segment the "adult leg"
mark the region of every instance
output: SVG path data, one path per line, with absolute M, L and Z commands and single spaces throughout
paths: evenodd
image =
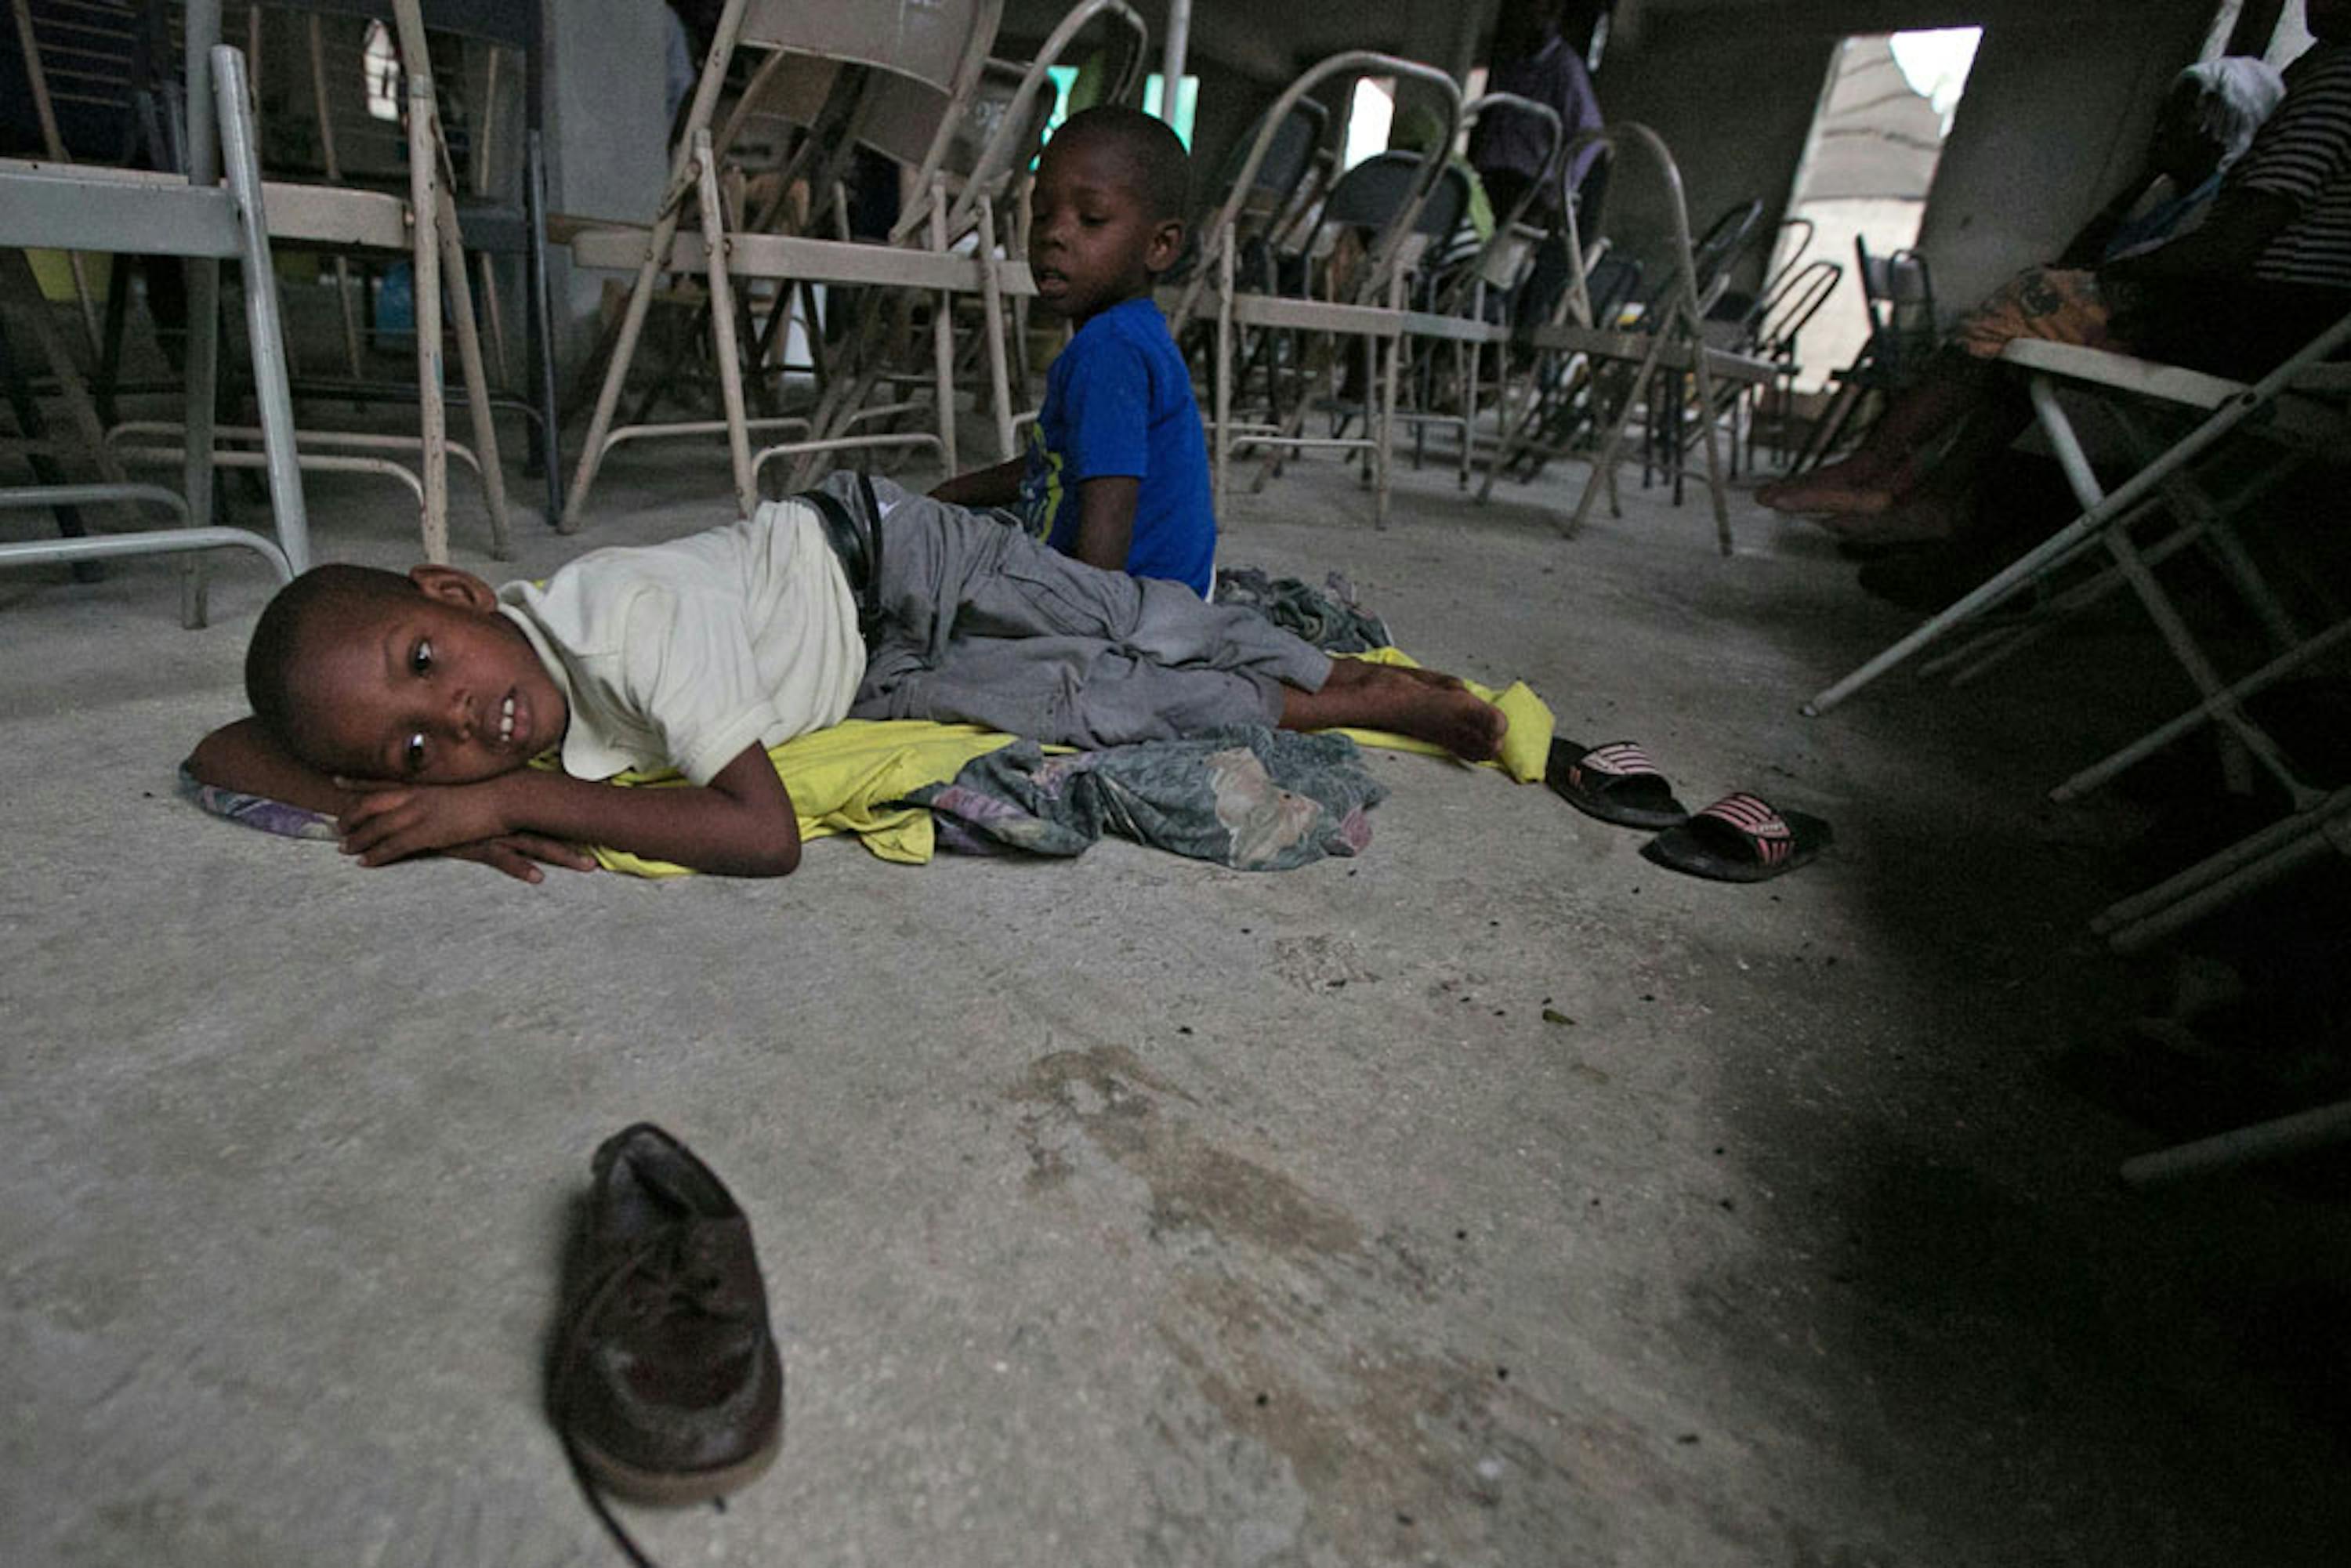
M 1953 422 L 1964 418 L 1980 400 L 1992 371 L 1988 362 L 1948 347 L 1934 355 L 1918 381 L 1896 393 L 1855 452 L 1843 460 L 1759 488 L 1755 498 L 1765 507 L 1783 512 L 1863 515 L 1882 512 L 1897 504 L 1925 476 L 1927 452 Z
M 1778 511 L 1868 516 L 1899 505 L 1927 476 L 1936 447 L 1955 423 L 1978 410 L 1995 383 L 1994 363 L 2008 342 L 2021 337 L 2099 348 L 2113 344 L 2113 312 L 2092 271 L 2033 267 L 2010 280 L 1959 324 L 1949 345 L 1931 357 L 1919 381 L 1896 395 L 1856 452 L 1843 461 L 1758 489 L 1758 502 Z

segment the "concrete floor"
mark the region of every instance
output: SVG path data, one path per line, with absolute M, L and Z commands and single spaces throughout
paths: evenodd
M 1646 741 L 1695 806 L 1740 786 L 1834 821 L 1833 856 L 1766 887 L 1673 877 L 1542 789 L 1392 755 L 1369 853 L 1280 875 L 1234 874 L 1113 841 L 1075 862 L 888 865 L 831 841 L 782 883 L 555 876 L 536 890 L 458 863 L 361 873 L 332 853 L 207 820 L 173 797 L 172 766 L 204 729 L 238 715 L 241 648 L 267 585 L 249 564 L 219 569 L 211 630 L 182 632 L 169 567 L 0 578 L 10 849 L 0 867 L 0 1531 L 10 1564 L 546 1564 L 617 1561 L 577 1497 L 540 1406 L 559 1261 L 596 1142 L 638 1117 L 666 1124 L 714 1164 L 754 1218 L 789 1374 L 789 1439 L 777 1469 L 726 1509 L 630 1515 L 663 1562 L 1013 1564 L 2297 1564 L 2351 1557 L 2343 1447 L 2260 1367 L 2247 1302 L 2343 1246 L 2342 1206 L 2243 1178 L 2154 1197 L 2119 1190 L 2114 1165 L 2153 1140 L 2058 1086 L 2051 1061 L 2142 1007 L 2164 972 L 2105 957 L 2082 922 L 2132 879 L 2120 808 L 2057 812 L 2037 790 L 2172 694 L 2098 676 L 2146 664 L 2123 630 L 2068 643 L 2037 682 L 1956 695 L 1901 680 L 1822 722 L 1794 706 L 1907 623 L 1857 593 L 1822 537 L 1739 504 L 1739 557 L 1718 559 L 1704 510 L 1628 492 L 1626 517 L 1561 541 L 1567 478 L 1474 508 L 1437 473 L 1405 476 L 1395 527 L 1374 533 L 1353 484 L 1325 461 L 1233 507 L 1226 559 L 1311 577 L 1340 569 L 1429 663 L 1537 685 L 1572 737 Z M 579 546 L 664 538 L 721 515 L 720 459 L 637 448 L 618 461 L 578 544 L 522 520 L 523 571 L 543 571 Z M 413 527 L 384 490 L 329 476 L 310 486 L 325 555 L 404 565 Z M 471 489 L 458 485 L 459 561 L 495 575 Z

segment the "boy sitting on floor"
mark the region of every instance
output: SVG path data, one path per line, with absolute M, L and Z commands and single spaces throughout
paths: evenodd
M 1017 507 L 1023 527 L 1051 548 L 1099 568 L 1183 582 L 1205 598 L 1212 587 L 1217 538 L 1204 434 L 1188 369 L 1152 298 L 1155 283 L 1175 263 L 1183 245 L 1188 169 L 1185 146 L 1164 122 L 1132 109 L 1104 106 L 1076 114 L 1054 134 L 1042 157 L 1034 186 L 1029 258 L 1041 308 L 1071 320 L 1077 329 L 1049 371 L 1045 400 L 1025 455 L 949 480 L 932 493 L 939 499 L 972 507 Z
M 1094 570 L 966 509 L 841 473 L 824 486 L 840 509 L 801 499 L 766 503 L 755 517 L 660 546 L 598 550 L 559 570 L 546 584 L 490 584 L 448 566 L 419 566 L 405 575 L 346 565 L 313 569 L 265 609 L 247 653 L 246 685 L 256 715 L 209 735 L 186 764 L 199 780 L 335 815 L 345 852 L 371 867 L 435 852 L 477 860 L 526 881 L 541 880 L 535 862 L 589 869 L 575 843 L 595 843 L 708 872 L 784 875 L 799 863 L 797 817 L 765 748 L 848 716 L 970 722 L 1051 743 L 1097 747 L 1249 725 L 1379 728 L 1419 737 L 1475 761 L 1496 754 L 1508 720 L 1448 676 L 1330 658 L 1249 611 L 1207 604 L 1182 584 Z M 680 771 L 690 787 L 629 790 L 600 782 L 628 769 Z M 545 753 L 559 758 L 560 771 L 526 767 Z

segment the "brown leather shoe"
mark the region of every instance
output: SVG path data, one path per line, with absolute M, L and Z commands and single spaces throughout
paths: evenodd
M 783 1376 L 747 1220 L 719 1178 L 674 1137 L 650 1124 L 638 1124 L 608 1139 L 597 1151 L 577 1293 L 558 1353 L 553 1396 L 556 1422 L 576 1467 L 617 1495 L 643 1502 L 682 1504 L 716 1498 L 754 1479 L 774 1459 L 782 1439 Z

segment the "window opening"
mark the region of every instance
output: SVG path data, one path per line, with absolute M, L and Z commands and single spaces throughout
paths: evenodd
M 1176 99 L 1176 112 L 1171 118 L 1161 111 L 1165 90 L 1164 73 L 1152 72 L 1145 78 L 1143 106 L 1144 112 L 1168 121 L 1188 152 L 1191 148 L 1199 83 L 1198 76 L 1187 73 L 1180 78 Z
M 389 29 L 379 20 L 370 20 L 363 47 L 366 110 L 372 119 L 396 122 L 400 120 L 401 68 Z
M 1395 79 L 1367 78 L 1359 78 L 1352 89 L 1346 134 L 1343 150 L 1343 169 L 1348 169 L 1387 149 L 1395 110 Z

